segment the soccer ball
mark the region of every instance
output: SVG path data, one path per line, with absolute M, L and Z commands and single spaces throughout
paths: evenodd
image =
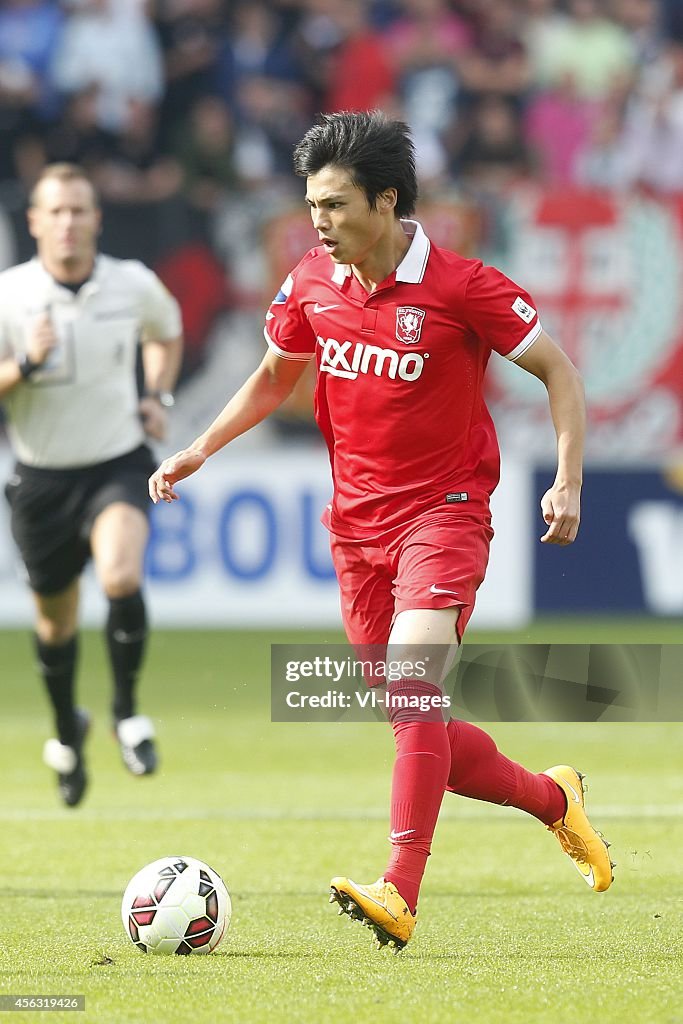
M 144 953 L 188 955 L 192 953 L 208 953 L 217 947 L 229 925 L 231 917 L 231 900 L 223 880 L 211 867 L 199 860 L 189 857 L 170 856 L 154 861 L 143 868 L 131 879 L 123 895 L 121 911 L 124 928 L 131 941 Z

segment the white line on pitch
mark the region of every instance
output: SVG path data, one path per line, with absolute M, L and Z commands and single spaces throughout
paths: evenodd
M 207 820 L 246 821 L 285 821 L 320 822 L 386 820 L 386 810 L 375 809 L 329 812 L 273 809 L 247 810 L 218 809 L 188 810 L 177 808 L 161 809 L 153 811 L 142 808 L 109 810 L 85 809 L 76 812 L 58 809 L 0 810 L 0 822 L 76 821 L 83 823 L 93 821 L 203 821 Z M 620 805 L 616 804 L 595 805 L 590 808 L 591 818 L 597 821 L 622 819 L 683 819 L 683 803 L 673 804 Z M 519 810 L 518 815 L 510 816 L 510 808 L 493 807 L 475 811 L 462 808 L 445 813 L 441 822 L 507 820 L 517 820 L 528 816 Z

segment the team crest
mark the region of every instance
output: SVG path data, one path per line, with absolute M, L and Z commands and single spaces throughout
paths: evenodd
M 398 341 L 407 344 L 416 344 L 420 339 L 423 322 L 426 314 L 424 310 L 413 307 L 404 307 L 397 307 L 396 314 L 396 336 Z

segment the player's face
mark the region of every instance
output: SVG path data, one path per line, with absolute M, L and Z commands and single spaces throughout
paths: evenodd
M 68 268 L 89 265 L 93 261 L 100 224 L 100 212 L 95 202 L 93 190 L 87 181 L 80 179 L 67 181 L 47 177 L 39 186 L 33 206 L 29 209 L 29 228 L 37 243 L 38 252 L 49 270 L 51 266 Z
M 387 232 L 394 228 L 393 200 L 388 209 L 383 199 L 376 209 L 370 209 L 364 192 L 354 184 L 348 171 L 333 165 L 328 165 L 307 179 L 306 201 L 310 208 L 313 223 L 322 244 L 336 263 L 360 266 L 364 263 Z

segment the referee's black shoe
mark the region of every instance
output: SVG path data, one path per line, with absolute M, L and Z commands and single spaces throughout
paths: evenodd
M 156 771 L 158 762 L 155 744 L 155 733 L 153 723 L 146 715 L 136 715 L 131 717 L 115 721 L 115 731 L 124 765 L 132 774 L 139 776 L 152 774 Z
M 57 773 L 59 793 L 66 806 L 73 807 L 80 803 L 86 791 L 88 780 L 83 753 L 83 746 L 90 727 L 90 716 L 84 709 L 76 708 L 74 712 L 76 731 L 76 736 L 73 746 L 65 745 L 55 738 L 46 741 L 43 753 L 43 761 Z

